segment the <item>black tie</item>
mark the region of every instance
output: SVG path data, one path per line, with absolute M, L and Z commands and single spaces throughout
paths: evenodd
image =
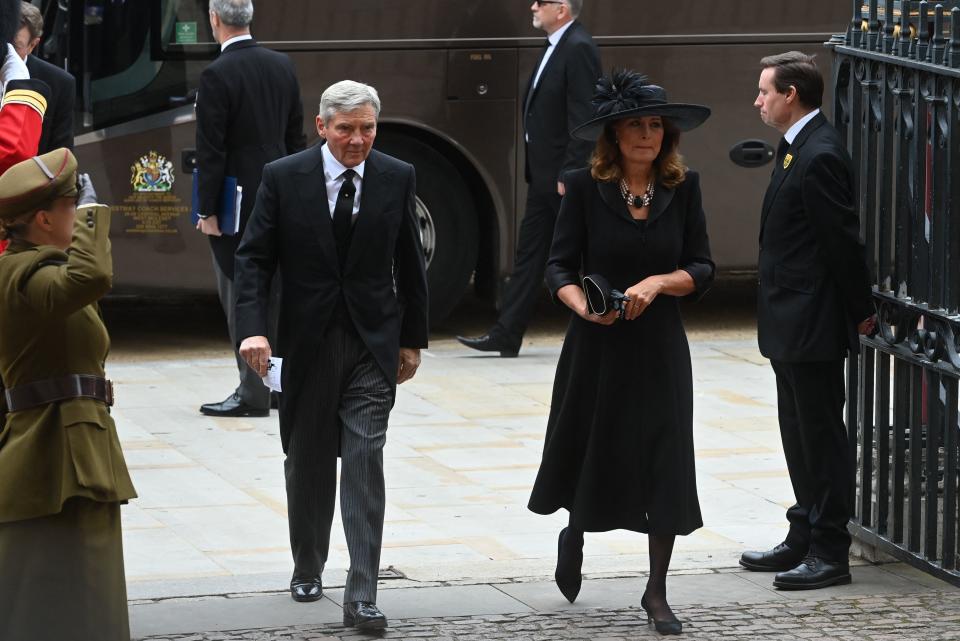
M 781 138 L 777 151 L 776 161 L 777 167 L 781 167 L 790 145 L 785 138 Z
M 340 176 L 344 179 L 338 194 L 333 215 L 333 225 L 340 263 L 344 263 L 349 245 L 351 233 L 351 226 L 356 192 L 353 177 L 357 175 L 353 169 L 348 169 Z

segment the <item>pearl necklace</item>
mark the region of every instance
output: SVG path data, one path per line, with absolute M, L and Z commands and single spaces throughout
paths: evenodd
M 645 191 L 642 195 L 635 195 L 630 192 L 626 179 L 621 179 L 620 184 L 620 190 L 621 194 L 628 206 L 632 206 L 636 208 L 648 207 L 651 204 L 654 193 L 654 182 L 652 179 L 648 184 Z

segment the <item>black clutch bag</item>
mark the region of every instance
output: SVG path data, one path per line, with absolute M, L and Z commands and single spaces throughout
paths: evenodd
M 599 274 L 592 274 L 583 277 L 582 284 L 587 301 L 588 308 L 591 314 L 602 316 L 612 310 L 616 311 L 619 319 L 623 317 L 625 305 L 630 299 L 621 292 L 612 288 L 607 280 Z

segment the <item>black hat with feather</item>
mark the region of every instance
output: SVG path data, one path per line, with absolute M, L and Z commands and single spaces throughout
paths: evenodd
M 572 135 L 580 140 L 596 141 L 603 132 L 607 123 L 629 117 L 660 116 L 667 119 L 681 131 L 689 131 L 701 125 L 711 114 L 710 108 L 703 105 L 668 102 L 665 90 L 659 86 L 649 83 L 646 76 L 630 70 L 621 69 L 612 71 L 609 77 L 601 77 L 597 82 L 593 99 L 594 114 L 592 119 L 580 125 L 572 131 Z
M 22 4 L 21 0 L 0 0 L 0 37 L 3 43 L 12 43 L 16 34 L 20 29 L 21 11 Z M 3 56 L 7 52 L 3 50 Z

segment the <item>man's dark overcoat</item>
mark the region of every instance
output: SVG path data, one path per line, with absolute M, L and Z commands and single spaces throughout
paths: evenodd
M 527 138 L 525 175 L 532 191 L 552 194 L 556 193 L 556 182 L 562 182 L 565 172 L 583 167 L 593 148 L 593 143 L 573 138 L 569 134 L 574 128 L 592 117 L 591 98 L 597 79 L 601 74 L 599 51 L 590 34 L 580 22 L 574 21 L 562 36 L 546 65 L 536 86 L 532 86 L 540 62 L 531 75 L 524 96 L 524 131 Z
M 74 114 L 76 91 L 76 80 L 72 74 L 31 54 L 26 58 L 26 65 L 31 77 L 46 82 L 51 90 L 38 149 L 38 156 L 62 147 L 73 149 L 74 143 Z
M 603 326 L 572 315 L 557 368 L 543 458 L 528 507 L 535 512 L 548 515 L 563 507 L 571 511 L 571 524 L 586 531 L 624 529 L 661 534 L 688 534 L 702 525 L 696 487 L 692 425 L 692 378 L 689 349 L 676 297 L 660 294 L 638 319 Z M 597 183 L 586 168 L 570 173 L 547 268 L 547 283 L 552 293 L 569 284 L 581 285 L 581 274 L 599 274 L 608 279 L 612 287 L 623 291 L 647 277 L 683 269 L 691 275 L 699 293 L 708 289 L 714 275 L 697 173 L 692 172 L 673 190 L 658 183 L 647 222 L 633 220 L 616 183 Z
M 254 204 L 264 165 L 283 156 L 303 150 L 306 144 L 299 84 L 292 61 L 285 55 L 263 47 L 253 40 L 244 40 L 229 45 L 218 58 L 204 69 L 201 75 L 197 99 L 197 161 L 200 172 L 199 196 L 201 213 L 216 215 L 219 211 L 224 177 L 236 177 L 242 190 L 240 234 L 235 235 L 209 236 L 217 264 L 228 278 L 233 278 L 234 256 Z
M 317 376 L 323 376 L 324 364 L 317 362 L 317 352 L 341 295 L 359 335 L 391 383 L 396 384 L 399 347 L 426 348 L 428 336 L 426 276 L 419 227 L 415 212 L 415 174 L 412 166 L 373 149 L 366 161 L 360 208 L 354 226 L 345 265 L 341 272 L 325 186 L 321 145 L 316 146 L 266 165 L 253 214 L 236 256 L 237 310 L 237 339 L 267 335 L 266 293 L 275 269 L 280 268 L 282 293 L 277 344 L 273 353 L 283 358 L 280 428 L 284 452 L 293 428 L 302 423 L 306 429 L 316 429 Z
M 874 314 L 870 285 L 853 194 L 853 169 L 839 135 L 822 114 L 818 114 L 801 130 L 788 150 L 789 160 L 779 160 L 764 199 L 760 233 L 758 315 L 758 337 L 760 352 L 773 361 L 796 362 L 843 360 L 849 351 L 858 352 L 857 324 Z

